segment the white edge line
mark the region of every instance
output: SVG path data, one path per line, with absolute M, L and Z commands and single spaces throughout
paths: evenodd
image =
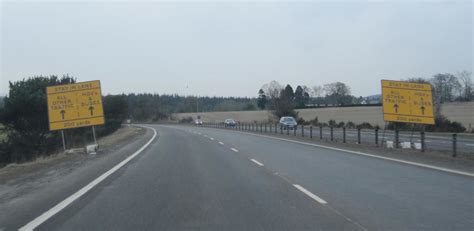
M 254 159 L 251 159 L 251 161 L 260 166 L 265 166 L 263 164 L 258 161 Z
M 297 184 L 293 184 L 293 186 L 311 198 L 315 200 L 321 204 L 327 204 L 327 202 L 321 198 L 315 195 L 301 186 Z
M 231 148 L 231 150 L 235 152 L 239 152 L 240 151 L 234 148 Z
M 52 208 L 45 212 L 41 215 L 19 229 L 21 231 L 32 230 L 34 229 L 59 212 L 79 198 L 85 194 L 90 190 L 126 164 L 148 147 L 152 143 L 156 137 L 157 133 L 155 129 L 150 127 L 145 127 L 153 130 L 154 134 L 152 138 L 143 146 L 138 150 L 130 156 L 100 176 L 78 191 L 62 201 Z
M 467 176 L 474 177 L 474 173 L 466 172 L 447 168 L 439 167 L 431 165 L 418 163 L 416 162 L 408 161 L 392 158 L 374 155 L 357 151 L 353 151 L 345 149 L 337 148 L 321 145 L 304 142 L 292 140 L 276 137 L 255 134 L 243 132 L 239 132 L 241 133 L 259 137 L 263 137 L 273 139 L 285 141 L 300 144 L 317 147 L 322 148 L 354 154 L 380 159 L 411 165 L 431 169 L 446 172 L 461 175 Z

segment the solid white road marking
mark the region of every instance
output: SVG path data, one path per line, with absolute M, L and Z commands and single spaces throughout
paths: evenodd
M 224 143 L 219 141 L 220 146 L 221 145 L 224 145 Z
M 138 155 L 144 150 L 153 142 L 157 135 L 156 129 L 150 127 L 146 127 L 153 130 L 154 134 L 150 140 L 143 146 L 138 150 L 130 156 L 100 176 L 78 191 L 59 203 L 55 206 L 47 211 L 24 226 L 19 229 L 21 231 L 32 230 L 34 229 L 59 212 L 79 198 L 85 194 L 90 190 L 121 168 Z
M 315 195 L 301 186 L 297 184 L 292 185 L 299 190 L 304 193 L 311 198 L 315 200 L 321 204 L 327 204 L 327 202 L 321 198 Z
M 474 177 L 474 173 L 462 171 L 446 168 L 425 164 L 409 161 L 386 157 L 366 153 L 357 151 L 353 151 L 345 149 L 340 148 L 336 148 L 317 144 L 309 143 L 293 140 L 282 138 L 263 135 L 256 134 L 252 133 L 242 132 L 238 131 L 240 133 L 260 137 L 264 137 L 266 138 L 285 141 L 304 145 L 322 148 L 326 149 L 354 154 L 363 156 L 391 161 L 405 164 L 420 167 L 451 173 L 461 175 L 467 176 Z
M 251 161 L 260 166 L 265 166 L 263 164 L 258 161 L 254 159 L 251 159 Z
M 230 149 L 235 152 L 239 152 L 237 149 L 233 148 Z

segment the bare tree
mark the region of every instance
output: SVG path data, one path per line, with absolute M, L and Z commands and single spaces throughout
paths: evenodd
M 312 88 L 311 97 L 315 98 L 322 97 L 324 93 L 323 88 L 322 86 L 313 86 Z
M 468 101 L 473 100 L 473 89 L 472 76 L 472 72 L 466 71 L 462 71 L 456 74 L 461 86 L 461 90 L 460 95 L 462 99 Z
M 458 89 L 460 85 L 458 80 L 454 75 L 447 73 L 443 74 L 435 74 L 431 80 L 432 85 L 433 84 L 436 102 L 439 103 L 449 102 L 453 101 L 455 97 L 455 93 L 456 89 Z
M 327 96 L 333 97 L 335 100 L 336 105 L 342 105 L 346 103 L 351 103 L 349 102 L 345 102 L 345 100 L 344 99 L 351 95 L 351 92 L 349 87 L 345 84 L 341 82 L 333 82 L 335 83 L 325 84 L 324 87 L 324 91 L 326 92 Z
M 278 82 L 274 80 L 269 83 L 263 85 L 261 88 L 266 93 L 267 99 L 271 100 L 279 97 L 280 95 L 280 93 L 283 88 L 283 86 Z

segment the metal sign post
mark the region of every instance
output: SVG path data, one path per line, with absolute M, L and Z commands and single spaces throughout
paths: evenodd
M 95 126 L 92 126 L 93 138 L 94 138 L 94 142 L 97 146 L 97 142 L 95 130 Z
M 63 150 L 66 151 L 66 146 L 65 139 L 64 130 L 61 130 L 62 140 L 63 146 Z

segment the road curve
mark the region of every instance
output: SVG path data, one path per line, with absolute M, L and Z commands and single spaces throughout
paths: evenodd
M 152 126 L 158 130 L 159 137 L 142 153 L 76 201 L 39 226 L 38 230 L 118 230 L 143 229 L 174 230 L 192 229 L 213 230 L 414 230 L 472 230 L 474 226 L 473 219 L 474 178 L 445 172 L 331 150 L 223 130 L 175 126 Z

